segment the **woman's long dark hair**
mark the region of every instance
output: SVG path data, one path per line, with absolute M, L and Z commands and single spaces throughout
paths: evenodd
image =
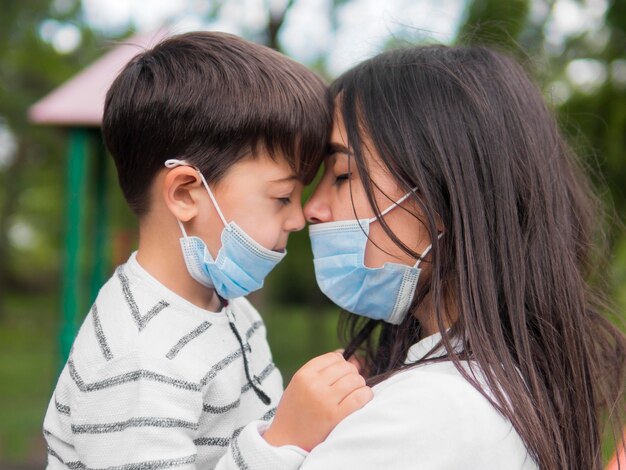
M 433 246 L 430 277 L 418 287 L 413 312 L 426 298 L 436 314 L 439 331 L 445 331 L 444 315 L 452 313 L 454 325 L 442 340 L 459 371 L 480 390 L 479 384 L 457 362 L 466 357 L 479 366 L 494 398 L 481 391 L 510 420 L 541 469 L 602 469 L 601 442 L 605 417 L 613 424 L 614 436 L 619 432 L 626 363 L 626 340 L 621 331 L 604 318 L 608 308 L 599 290 L 589 280 L 598 264 L 598 247 L 602 245 L 598 204 L 539 91 L 518 63 L 505 55 L 483 47 L 426 46 L 383 53 L 346 72 L 332 86 L 353 156 L 373 208 L 379 213 L 364 156 L 367 149 L 375 153 L 405 191 L 416 186 L 415 201 L 421 209 L 420 219 L 435 241 L 437 223 L 443 225 L 446 234 Z M 420 323 L 413 314 L 396 326 L 348 316 L 342 326 L 348 354 L 363 352 L 374 384 L 403 368 L 407 348 L 420 337 Z M 406 253 L 419 256 L 397 239 L 381 217 L 382 227 Z M 457 354 L 449 344 L 454 336 L 464 343 L 464 352 Z

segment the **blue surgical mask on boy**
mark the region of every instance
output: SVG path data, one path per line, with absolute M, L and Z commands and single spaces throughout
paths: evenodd
M 286 252 L 278 252 L 265 248 L 253 239 L 233 221 L 227 222 L 210 188 L 201 172 L 196 169 L 224 226 L 221 235 L 221 241 L 222 245 L 215 258 L 210 253 L 204 241 L 196 236 L 188 236 L 182 223 L 177 220 L 183 236 L 180 240 L 183 255 L 189 274 L 198 282 L 207 287 L 215 289 L 219 296 L 225 299 L 232 299 L 246 295 L 262 287 L 264 279 L 269 273 L 285 256 Z M 174 168 L 181 165 L 194 167 L 183 160 L 170 159 L 165 162 L 166 168 Z
M 365 267 L 364 259 L 370 224 L 379 218 L 374 217 L 369 219 L 339 221 L 310 225 L 309 230 L 314 260 L 315 271 L 317 282 L 322 292 L 341 308 L 355 314 L 378 320 L 383 320 L 392 324 L 399 324 L 405 318 L 413 299 L 421 270 L 419 266 L 432 247 L 431 243 L 413 266 L 389 262 L 378 268 Z M 407 194 L 380 214 L 380 218 L 396 207 L 410 196 L 412 192 Z

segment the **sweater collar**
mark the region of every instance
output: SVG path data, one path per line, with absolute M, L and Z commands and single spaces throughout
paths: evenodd
M 424 338 L 410 347 L 405 360 L 405 364 L 412 364 L 428 356 L 429 359 L 439 358 L 447 354 L 447 350 L 441 342 L 442 338 L 442 334 L 439 332 Z M 462 352 L 463 348 L 462 341 L 455 337 L 450 339 L 454 351 L 458 353 Z

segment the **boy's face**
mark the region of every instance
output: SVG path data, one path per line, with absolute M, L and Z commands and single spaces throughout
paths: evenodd
M 246 158 L 233 165 L 219 182 L 210 187 L 227 222 L 234 221 L 253 239 L 266 248 L 276 251 L 285 251 L 289 233 L 303 229 L 305 222 L 301 202 L 303 186 L 285 159 L 277 157 L 275 161 L 266 154 L 261 154 L 255 157 Z M 199 235 L 205 242 L 214 257 L 221 246 L 221 236 L 223 225 L 215 209 L 205 188 L 201 185 L 199 189 L 207 196 L 198 198 L 199 209 L 198 214 L 193 223 L 193 235 Z

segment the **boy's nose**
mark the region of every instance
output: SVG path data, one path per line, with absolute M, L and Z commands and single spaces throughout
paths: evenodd
M 315 191 L 314 193 L 304 206 L 304 215 L 307 221 L 312 224 L 332 221 L 332 213 L 328 204 L 324 202 L 318 191 Z
M 294 204 L 294 209 L 287 222 L 287 226 L 285 227 L 286 231 L 293 232 L 302 230 L 305 226 L 306 222 L 304 216 L 303 210 L 300 204 Z

